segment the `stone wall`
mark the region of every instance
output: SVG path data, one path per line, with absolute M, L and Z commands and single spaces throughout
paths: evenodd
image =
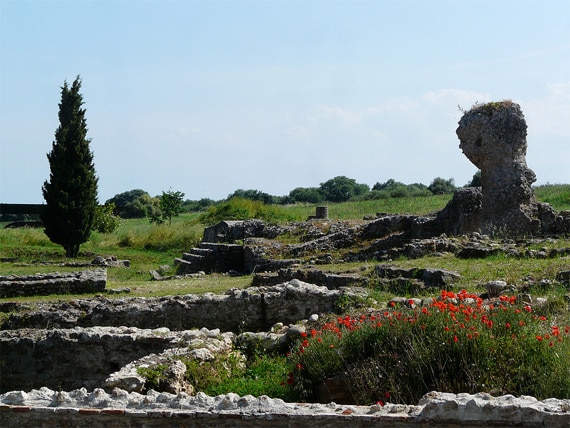
M 0 395 L 0 426 L 35 427 L 59 427 L 63 426 L 84 427 L 100 426 L 157 428 L 166 426 L 187 427 L 234 427 L 238 428 L 277 427 L 342 427 L 407 428 L 428 426 L 445 428 L 506 427 L 543 427 L 558 428 L 570 426 L 570 400 L 549 399 L 542 401 L 524 396 L 518 398 L 508 395 L 495 398 L 487 394 L 450 394 L 431 392 L 425 395 L 417 405 L 392 404 L 363 406 L 328 404 L 289 403 L 264 396 L 258 397 L 229 394 L 211 397 L 201 393 L 192 396 L 182 393 L 176 395 L 151 391 L 146 396 L 117 389 L 109 394 L 99 389 L 89 393 L 83 389 L 66 392 L 43 388 L 29 392 L 15 391 Z
M 337 299 L 349 293 L 350 289 L 332 290 L 295 280 L 272 287 L 253 287 L 246 289 L 232 289 L 222 295 L 207 293 L 203 295 L 186 295 L 155 298 L 126 298 L 110 299 L 103 297 L 92 299 L 76 299 L 71 302 L 55 303 L 39 303 L 33 312 L 11 304 L 9 310 L 12 314 L 1 326 L 1 330 L 24 328 L 65 328 L 99 326 L 129 326 L 148 329 L 166 327 L 172 330 L 184 330 L 197 327 L 218 328 L 224 331 L 265 331 L 277 322 L 292 323 L 308 318 L 311 314 L 334 312 Z
M 110 373 L 132 361 L 152 353 L 158 353 L 171 346 L 176 335 L 162 330 L 140 330 L 133 328 L 96 327 L 92 329 L 72 329 L 68 330 L 54 329 L 43 329 L 8 331 L 0 331 L 0 347 L 3 355 L 0 361 L 0 391 L 8 391 L 14 389 L 32 389 L 41 385 L 56 389 L 64 389 L 68 390 L 83 387 L 90 389 L 101 386 Z
M 320 270 L 309 270 L 285 268 L 286 269 L 280 269 L 276 272 L 263 273 L 255 275 L 252 281 L 252 286 L 264 286 L 273 285 L 296 279 L 313 284 L 326 287 L 329 289 L 338 289 L 343 287 L 360 286 L 367 285 L 368 279 L 356 273 L 338 273 L 324 272 Z
M 0 298 L 40 295 L 61 294 L 75 294 L 100 292 L 105 290 L 107 278 L 107 274 L 106 269 L 96 269 L 77 272 L 40 274 L 23 276 L 0 276 Z

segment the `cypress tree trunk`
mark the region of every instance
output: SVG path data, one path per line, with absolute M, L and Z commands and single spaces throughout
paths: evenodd
M 55 133 L 55 139 L 52 145 L 52 151 L 47 155 L 50 166 L 50 180 L 44 182 L 42 190 L 46 205 L 41 216 L 45 229 L 45 233 L 51 241 L 64 247 L 67 257 L 73 258 L 78 256 L 80 245 L 88 240 L 92 230 L 97 206 L 97 187 L 98 181 L 94 167 L 92 154 L 87 137 L 87 129 L 85 117 L 85 110 L 81 108 L 84 99 L 80 93 L 81 81 L 78 75 L 70 88 L 65 81 L 62 89 L 58 115 L 60 124 Z

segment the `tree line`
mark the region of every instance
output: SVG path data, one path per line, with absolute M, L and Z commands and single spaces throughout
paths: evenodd
M 421 197 L 442 194 L 451 194 L 457 189 L 453 178 L 447 179 L 437 177 L 428 185 L 418 183 L 406 184 L 390 179 L 383 183 L 378 182 L 371 188 L 366 184 L 358 183 L 353 179 L 342 176 L 337 176 L 322 183 L 317 187 L 297 187 L 284 196 L 277 196 L 253 189 L 237 189 L 222 200 L 217 201 L 207 198 L 203 198 L 199 200 L 180 200 L 180 212 L 193 212 L 202 211 L 211 206 L 237 198 L 259 201 L 268 205 L 286 205 L 298 203 L 318 204 L 323 203 L 410 197 Z M 141 218 L 159 215 L 162 197 L 153 197 L 147 192 L 141 189 L 135 189 L 118 194 L 105 202 L 115 207 L 115 214 L 123 218 Z M 480 186 L 480 172 L 477 172 L 466 186 Z

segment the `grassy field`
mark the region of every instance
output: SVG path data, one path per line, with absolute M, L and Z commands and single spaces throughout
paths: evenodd
M 157 296 L 177 294 L 213 292 L 220 293 L 230 288 L 245 287 L 251 283 L 251 277 L 232 277 L 221 275 L 209 275 L 205 277 L 159 282 L 150 280 L 149 270 L 166 265 L 173 266 L 174 258 L 181 256 L 183 252 L 199 243 L 205 226 L 199 223 L 199 213 L 187 213 L 173 219 L 172 224 L 153 225 L 145 219 L 122 220 L 119 228 L 112 234 L 93 233 L 90 240 L 81 246 L 80 259 L 89 262 L 96 255 L 113 255 L 131 261 L 131 269 L 108 269 L 108 288 L 130 288 L 133 296 Z M 503 279 L 518 284 L 525 276 L 553 278 L 556 272 L 565 266 L 565 260 L 516 260 L 498 257 L 491 260 L 461 260 L 454 257 L 430 257 L 420 260 L 398 260 L 393 263 L 406 267 L 440 267 L 461 272 L 466 287 L 491 279 Z M 0 224 L 0 275 L 6 275 L 75 270 L 73 268 L 41 263 L 62 263 L 66 261 L 61 247 L 50 242 L 41 229 L 6 229 Z M 450 199 L 451 195 L 439 195 L 430 197 L 398 198 L 328 204 L 329 219 L 360 222 L 363 217 L 383 213 L 423 215 L 442 209 Z M 549 185 L 536 188 L 537 199 L 552 204 L 557 210 L 570 209 L 570 185 Z M 307 204 L 279 207 L 286 213 L 286 217 L 302 222 L 315 213 L 316 206 Z M 322 267 L 335 271 L 358 269 L 358 265 L 343 264 Z M 557 246 L 570 246 L 570 242 L 559 240 Z M 58 296 L 64 298 L 70 298 L 78 296 Z M 43 299 L 42 296 L 28 299 Z M 175 273 L 172 267 L 170 273 Z

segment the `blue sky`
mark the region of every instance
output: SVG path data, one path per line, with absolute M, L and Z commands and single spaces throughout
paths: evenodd
M 528 166 L 536 172 L 537 184 L 570 182 L 570 1 L 432 1 L 428 0 L 372 1 L 112 1 L 52 1 L 0 0 L 0 203 L 42 203 L 41 186 L 50 175 L 47 159 L 58 123 L 57 115 L 61 84 L 81 74 L 87 121 L 99 182 L 100 202 L 127 190 L 142 188 L 154 196 L 170 189 L 184 192 L 187 199 L 222 199 L 237 189 L 255 189 L 280 196 L 297 187 L 314 187 L 335 176 L 344 175 L 371 186 L 391 178 L 401 182 L 430 184 L 435 177 L 453 178 L 458 186 L 468 183 L 477 169 L 461 153 L 455 131 L 462 111 L 477 102 L 510 99 L 520 104 L 528 122 Z

